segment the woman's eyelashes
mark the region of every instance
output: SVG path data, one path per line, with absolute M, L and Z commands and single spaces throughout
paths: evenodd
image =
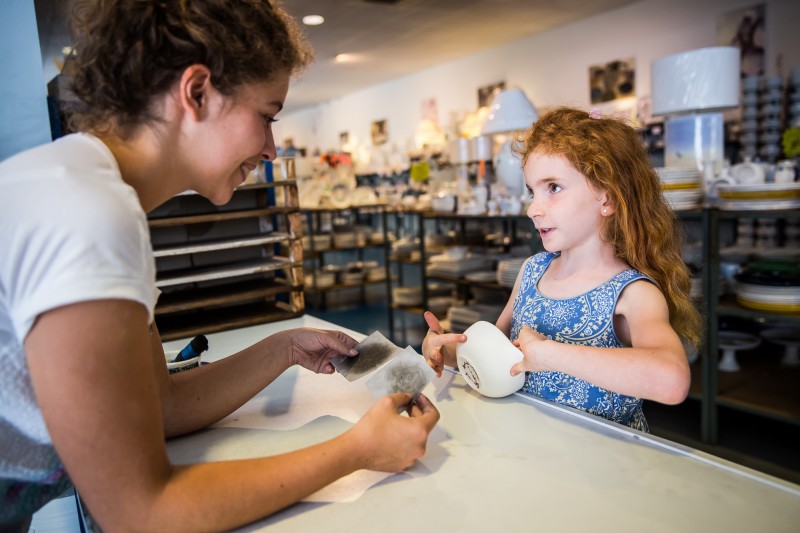
M 271 127 L 271 124 L 276 122 L 279 120 L 274 117 L 269 115 L 263 115 L 262 117 L 264 121 L 266 127 Z

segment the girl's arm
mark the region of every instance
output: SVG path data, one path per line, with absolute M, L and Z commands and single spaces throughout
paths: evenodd
M 690 383 L 690 371 L 681 341 L 670 325 L 667 304 L 660 290 L 648 281 L 637 281 L 625 288 L 618 302 L 615 312 L 615 328 L 622 340 L 629 336 L 630 348 L 604 348 L 566 344 L 546 339 L 526 326 L 516 341 L 523 352 L 524 360 L 512 367 L 512 375 L 524 371 L 560 371 L 621 394 L 652 400 L 667 404 L 678 404 L 686 398 Z
M 35 393 L 53 443 L 72 480 L 100 525 L 106 530 L 179 531 L 227 530 L 277 511 L 346 474 L 362 468 L 396 471 L 408 466 L 424 453 L 427 437 L 438 419 L 438 411 L 423 397 L 407 416 L 398 415 L 396 409 L 411 402 L 407 393 L 383 397 L 353 428 L 332 440 L 287 454 L 255 459 L 173 466 L 167 459 L 158 372 L 163 372 L 163 358 L 155 369 L 145 307 L 135 302 L 120 300 L 104 300 L 79 303 L 58 308 L 40 315 L 25 341 L 26 356 Z M 217 387 L 206 394 L 220 395 L 222 403 L 229 404 L 229 392 Z M 210 406 L 214 402 L 204 395 L 193 406 Z M 240 375 L 245 387 L 252 388 L 251 377 Z M 235 387 L 232 370 L 227 384 Z

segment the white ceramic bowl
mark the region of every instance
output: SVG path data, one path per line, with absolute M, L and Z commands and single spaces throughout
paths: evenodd
M 460 373 L 471 387 L 484 396 L 495 398 L 507 396 L 522 388 L 525 380 L 525 372 L 513 377 L 510 374 L 510 368 L 522 359 L 522 352 L 512 344 L 502 331 L 488 321 L 477 321 L 464 331 L 468 341 L 458 344 L 456 349 L 457 363 Z

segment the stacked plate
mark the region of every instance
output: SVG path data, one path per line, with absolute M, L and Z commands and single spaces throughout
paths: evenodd
M 466 280 L 475 282 L 480 283 L 492 283 L 496 282 L 497 278 L 497 273 L 493 270 L 482 270 L 480 271 L 472 272 L 463 276 Z
M 520 269 L 522 268 L 527 259 L 528 258 L 523 257 L 521 258 L 512 258 L 499 261 L 496 280 L 498 284 L 505 287 L 513 287 Z
M 316 251 L 322 251 L 330 249 L 331 243 L 331 236 L 328 234 L 312 235 L 311 237 L 310 235 L 303 236 L 302 241 L 302 245 L 305 250 L 311 250 L 312 239 L 315 252 Z
M 664 198 L 673 210 L 681 210 L 694 208 L 701 204 L 704 196 L 702 185 L 702 173 L 698 170 L 694 168 L 672 167 L 659 167 L 654 169 L 660 178 Z
M 452 259 L 447 253 L 430 257 L 430 263 L 427 268 L 428 275 L 438 275 L 458 277 L 473 272 L 485 270 L 492 267 L 492 258 L 488 256 L 476 254 L 475 255 L 469 254 L 458 260 Z
M 800 183 L 788 183 L 784 184 L 774 183 L 757 183 L 759 184 L 726 185 L 717 186 L 718 208 L 722 210 L 734 211 L 745 210 L 763 210 L 794 209 L 800 207 Z
M 451 329 L 455 331 L 463 331 L 476 322 L 482 320 L 494 323 L 500 315 L 503 309 L 503 305 L 491 305 L 476 304 L 468 306 L 456 305 L 449 308 L 447 316 Z
M 783 312 L 800 312 L 800 268 L 794 263 L 771 261 L 752 263 L 737 276 L 735 290 L 737 301 L 743 306 L 761 310 Z
M 415 286 L 413 287 L 394 287 L 392 291 L 393 295 L 393 299 L 396 304 L 404 306 L 414 306 L 422 304 L 422 286 Z

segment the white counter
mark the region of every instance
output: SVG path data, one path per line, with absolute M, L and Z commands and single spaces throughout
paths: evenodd
M 519 395 L 498 399 L 483 398 L 467 386 L 459 374 L 454 376 L 448 386 L 440 388 L 432 399 L 441 413 L 441 419 L 431 436 L 426 457 L 405 473 L 397 474 L 370 488 L 358 500 L 347 503 L 300 503 L 242 530 L 255 531 L 269 526 L 269 531 L 437 531 L 508 531 L 518 528 L 541 531 L 790 531 L 800 531 L 800 487 L 686 447 L 544 401 Z M 303 326 L 345 329 L 307 316 L 287 321 L 209 335 L 211 360 L 244 347 L 280 329 Z M 263 437 L 279 452 L 312 444 L 341 432 L 349 423 L 330 420 L 287 431 L 265 431 Z M 304 392 L 294 387 L 298 373 L 307 371 L 293 367 L 269 387 L 270 397 L 299 398 Z M 165 348 L 181 348 L 185 341 L 166 343 Z M 184 446 L 187 439 L 202 439 L 202 435 L 181 438 Z M 364 335 L 345 330 L 359 340 Z

